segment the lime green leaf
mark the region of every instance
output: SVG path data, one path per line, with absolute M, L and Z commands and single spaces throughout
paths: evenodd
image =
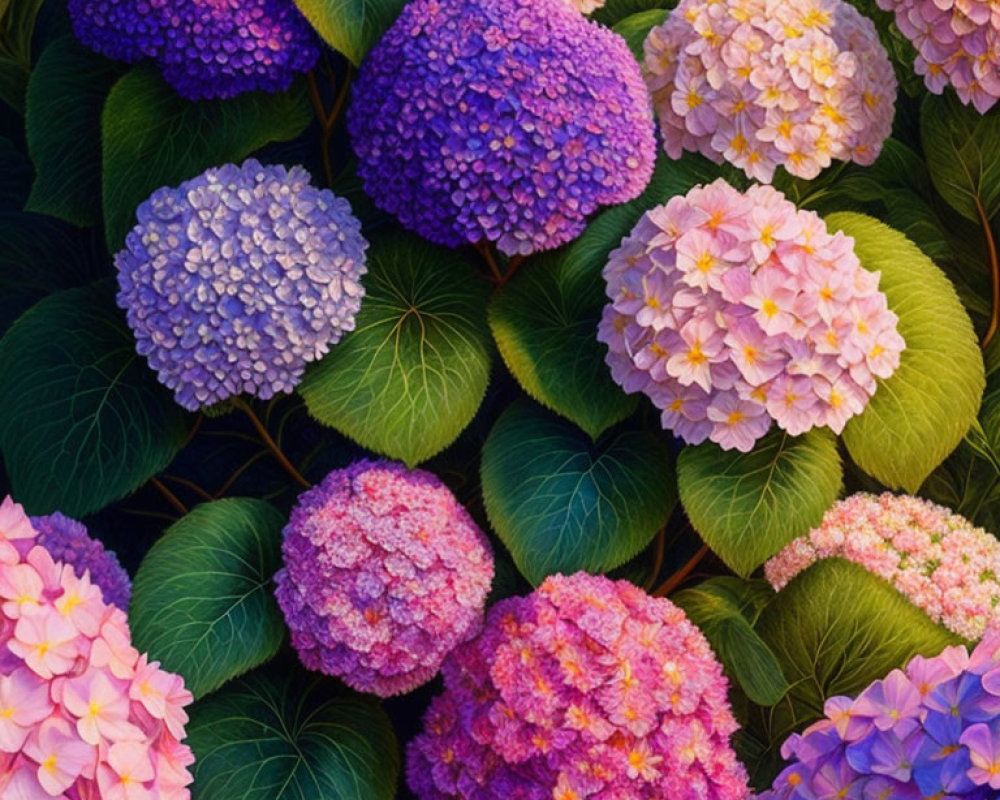
M 613 30 L 624 38 L 639 63 L 644 63 L 644 43 L 651 29 L 660 25 L 669 17 L 669 11 L 661 8 L 653 8 L 626 16 L 614 24 Z
M 615 25 L 625 18 L 653 9 L 670 9 L 677 5 L 676 0 L 606 0 L 602 7 L 594 11 L 591 15 L 592 19 L 610 27 Z
M 0 449 L 15 495 L 33 515 L 59 510 L 71 516 L 84 516 L 133 491 L 170 462 L 186 440 L 186 416 L 137 353 L 123 314 L 116 308 L 110 282 L 58 292 L 40 301 L 19 318 L 0 342 Z
M 402 460 L 411 466 L 433 456 L 452 442 L 470 422 L 485 395 L 490 366 L 489 332 L 485 318 L 488 287 L 461 256 L 412 236 L 391 236 L 374 241 L 368 256 L 369 274 L 362 279 L 366 292 L 355 328 L 319 362 L 310 368 L 298 390 L 312 416 L 378 453 Z
M 656 434 L 630 431 L 607 434 L 595 444 L 582 431 L 526 401 L 517 401 L 499 417 L 483 448 L 481 474 L 485 507 L 491 524 L 513 556 L 520 572 L 535 585 L 552 573 L 568 574 L 581 570 L 597 573 L 622 565 L 648 545 L 668 519 L 676 501 L 671 460 L 668 449 Z
M 273 593 L 272 576 L 281 566 L 281 530 L 286 518 L 264 500 L 234 498 L 200 504 L 170 527 L 147 553 L 135 577 L 129 616 L 134 645 L 168 670 L 181 674 L 195 697 L 201 697 L 274 656 L 284 637 L 284 620 Z
M 400 769 L 398 746 L 389 720 L 375 699 L 348 694 L 334 682 L 304 672 L 296 665 L 275 664 L 237 680 L 191 707 L 186 742 L 195 753 L 193 798 L 236 800 L 393 800 Z
M 110 91 L 102 116 L 103 146 L 103 197 L 106 235 L 109 251 L 119 250 L 134 221 L 135 208 L 156 189 L 164 185 L 175 186 L 210 167 L 239 162 L 268 143 L 293 139 L 310 123 L 312 112 L 302 81 L 285 93 L 250 92 L 229 100 L 192 102 L 182 99 L 160 76 L 155 66 L 141 63 L 121 78 Z
M 745 577 L 789 542 L 820 523 L 825 512 L 836 499 L 842 486 L 842 470 L 834 436 L 824 427 L 794 438 L 775 428 L 749 453 L 723 449 L 711 442 L 683 448 L 678 459 L 677 474 L 681 502 L 693 526 L 712 550 L 734 571 Z
M 356 67 L 365 55 L 397 18 L 407 0 L 295 0 L 295 4 L 324 40 L 334 49 L 346 56 Z
M 928 475 L 954 450 L 976 417 L 985 383 L 983 362 L 970 321 L 951 283 L 926 255 L 902 234 L 865 215 L 840 211 L 825 218 L 830 231 L 841 230 L 855 240 L 855 251 L 865 269 L 881 272 L 880 288 L 887 296 L 889 308 L 899 316 L 898 329 L 906 344 L 899 369 L 887 380 L 879 380 L 877 390 L 865 410 L 849 421 L 842 436 L 850 454 L 859 467 L 887 486 L 915 492 Z

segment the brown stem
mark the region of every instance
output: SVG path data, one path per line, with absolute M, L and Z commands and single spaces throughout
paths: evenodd
M 307 82 L 310 96 L 316 116 L 322 128 L 326 129 L 327 121 L 327 116 L 323 104 L 317 81 L 312 71 L 307 73 Z
M 289 475 L 298 483 L 306 489 L 311 488 L 311 484 L 302 476 L 281 450 L 251 407 L 241 398 L 233 398 L 234 404 L 244 412 L 250 420 L 257 432 L 268 448 Z
M 349 65 L 346 70 L 339 90 L 332 108 L 327 117 L 327 127 L 332 130 L 337 121 L 349 95 L 349 91 L 353 71 L 353 67 Z
M 668 595 L 678 587 L 688 576 L 706 555 L 709 551 L 708 545 L 701 547 L 687 563 L 686 563 L 659 587 L 653 592 L 653 596 L 658 597 L 664 597 Z
M 164 473 L 163 478 L 188 488 L 203 498 L 210 501 L 215 499 L 212 495 L 195 482 L 182 477 Z
M 662 567 L 665 551 L 666 525 L 658 533 L 655 540 L 655 544 L 653 569 L 643 588 L 648 592 L 652 589 Z
M 186 506 L 155 476 L 150 479 L 150 483 L 160 491 L 171 506 L 184 516 L 188 513 Z
M 268 453 L 266 450 L 262 450 L 249 459 L 235 471 L 215 493 L 213 499 L 219 499 L 228 491 L 244 472 L 248 469 L 258 460 Z
M 507 272 L 504 274 L 501 285 L 510 280 L 524 262 L 526 258 L 522 255 L 518 254 L 513 256 L 509 259 Z
M 988 257 L 990 266 L 992 282 L 992 308 L 990 324 L 982 341 L 981 348 L 986 348 L 994 337 L 1000 325 L 1000 264 L 995 241 L 988 216 L 980 198 L 977 196 L 975 201 L 986 240 Z
M 504 282 L 504 277 L 499 269 L 488 241 L 484 239 L 474 245 L 490 269 L 495 283 L 499 286 Z

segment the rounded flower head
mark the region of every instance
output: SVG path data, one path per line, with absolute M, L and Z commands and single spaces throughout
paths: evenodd
M 241 166 L 227 165 L 209 170 L 175 188 L 159 188 L 137 210 L 138 223 L 115 258 L 120 290 L 117 297 L 137 338 L 137 348 L 182 406 L 193 410 L 245 392 L 263 398 L 291 391 L 300 380 L 306 364 L 321 357 L 347 331 L 353 330 L 363 291 L 360 283 L 367 244 L 347 201 L 311 185 L 308 173 L 300 167 L 263 166 L 251 158 Z
M 995 537 L 946 508 L 916 497 L 859 493 L 837 503 L 825 514 L 821 525 L 785 547 L 765 565 L 765 576 L 778 591 L 800 572 L 823 558 L 840 557 L 858 564 L 892 584 L 914 604 L 955 633 L 970 640 L 980 638 L 989 624 L 1000 624 L 1000 544 Z
M 20 506 L 7 499 L 0 508 L 0 765 L 0 798 L 100 798 L 108 800 L 189 800 L 191 775 L 186 768 L 195 760 L 189 748 L 182 744 L 188 717 L 184 709 L 193 700 L 181 677 L 164 671 L 132 647 L 126 615 L 119 607 L 106 603 L 86 571 L 78 576 L 75 567 L 94 553 L 79 544 L 86 531 L 73 529 L 70 521 L 58 514 L 38 521 L 44 533 L 36 532 Z M 54 560 L 49 548 L 78 557 L 76 564 Z
M 365 188 L 379 206 L 397 216 L 404 225 L 432 241 L 451 246 L 492 240 L 506 254 L 524 254 L 555 247 L 577 236 L 584 228 L 586 216 L 602 205 L 620 203 L 638 196 L 651 176 L 656 151 L 648 97 L 636 62 L 622 37 L 586 19 L 567 0 L 412 0 L 362 64 L 348 115 L 348 125 Z
M 424 731 L 409 745 L 408 782 L 419 800 L 560 800 L 658 797 L 673 800 L 743 800 L 747 795 L 746 775 L 728 742 L 737 727 L 727 701 L 727 682 L 702 633 L 667 599 L 654 599 L 630 583 L 579 573 L 549 577 L 531 596 L 503 600 L 490 610 L 483 633 L 455 650 L 444 664 L 445 692 L 433 700 L 424 720 Z
M 775 167 L 782 164 L 790 174 L 811 180 L 834 159 L 871 164 L 891 131 L 896 87 L 893 70 L 873 24 L 845 0 L 682 0 L 663 24 L 651 31 L 644 45 L 646 78 L 654 99 L 667 154 L 678 159 L 684 150 L 699 152 L 716 162 L 729 161 L 755 179 L 770 183 Z
M 755 186 L 742 194 L 721 180 L 646 212 L 603 269 L 609 299 L 597 335 L 609 348 L 607 359 L 614 379 L 628 392 L 644 391 L 662 411 L 662 425 L 693 445 L 710 438 L 726 449 L 749 451 L 773 421 L 794 437 L 816 426 L 827 426 L 840 433 L 849 417 L 861 412 L 876 389 L 876 377 L 888 378 L 898 366 L 904 344 L 896 329 L 897 318 L 878 289 L 879 274 L 864 271 L 853 250 L 853 240 L 840 233 L 832 236 L 815 212 L 798 209 L 770 186 Z
M 486 538 L 448 489 L 432 474 L 393 463 L 360 461 L 345 469 L 332 471 L 321 484 L 302 494 L 284 531 L 284 568 L 276 574 L 277 597 L 291 632 L 291 640 L 305 666 L 339 677 L 351 687 L 385 697 L 412 690 L 435 676 L 449 651 L 479 631 L 486 597 L 493 577 L 493 557 Z
M 114 553 L 106 550 L 101 542 L 90 537 L 86 527 L 80 522 L 56 512 L 50 515 L 31 518 L 30 522 L 37 534 L 36 543 L 46 549 L 54 560 L 72 566 L 76 577 L 81 578 L 88 572 L 90 581 L 100 589 L 105 602 L 127 612 L 131 593 L 131 583 L 127 572 L 123 569 Z
M 77 39 L 110 58 L 133 62 L 145 57 L 156 57 L 166 80 L 183 96 L 192 100 L 228 98 L 250 90 L 281 91 L 287 89 L 295 75 L 310 70 L 320 54 L 315 34 L 292 0 L 230 0 L 224 3 L 190 0 L 69 0 L 68 6 Z

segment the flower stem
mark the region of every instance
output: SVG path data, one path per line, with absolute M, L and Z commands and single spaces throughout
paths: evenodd
M 504 280 L 504 276 L 499 269 L 488 241 L 484 239 L 474 245 L 490 269 L 495 283 L 499 286 L 503 284 Z
M 165 479 L 186 487 L 204 499 L 210 501 L 214 499 L 212 495 L 195 482 L 182 477 L 164 473 L 162 477 Z
M 267 429 L 247 402 L 238 397 L 233 399 L 233 403 L 246 414 L 264 443 L 289 475 L 304 488 L 311 488 L 311 484 L 303 477 L 285 455 L 270 435 Z
M 992 287 L 992 309 L 990 323 L 981 343 L 982 348 L 986 348 L 994 337 L 1000 325 L 1000 262 L 995 241 L 988 216 L 980 198 L 976 196 L 976 204 L 987 245 L 987 254 L 991 271 Z
M 655 540 L 655 545 L 653 567 L 650 575 L 643 587 L 647 592 L 651 591 L 662 567 L 665 551 L 666 525 L 658 533 Z
M 186 507 L 176 496 L 173 492 L 162 483 L 158 478 L 154 476 L 150 479 L 150 483 L 161 492 L 170 505 L 182 515 L 186 515 L 188 511 Z
M 687 562 L 658 588 L 653 592 L 653 596 L 658 597 L 665 597 L 675 590 L 688 576 L 700 562 L 709 552 L 708 546 L 704 545 L 697 551 L 691 559 Z
M 258 460 L 267 454 L 268 450 L 261 450 L 241 465 L 224 483 L 214 494 L 213 499 L 220 499 L 250 467 Z

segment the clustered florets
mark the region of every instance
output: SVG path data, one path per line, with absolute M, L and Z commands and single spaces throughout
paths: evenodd
M 445 692 L 433 700 L 424 720 L 424 731 L 409 745 L 408 782 L 419 800 L 614 800 L 652 797 L 674 800 L 742 800 L 747 794 L 746 776 L 728 741 L 736 726 L 727 701 L 727 680 L 701 632 L 667 599 L 654 599 L 630 583 L 581 573 L 549 577 L 532 595 L 503 600 L 490 610 L 483 633 L 455 650 L 443 666 Z
M 72 565 L 56 562 L 38 542 L 36 533 L 22 508 L 7 498 L 0 507 L 0 724 L 0 798 L 71 798 L 100 800 L 189 800 L 191 750 L 181 743 L 188 718 L 184 708 L 193 700 L 181 677 L 162 670 L 132 647 L 126 615 L 121 609 L 105 603 L 99 590 L 86 575 L 78 578 Z
M 782 757 L 795 760 L 776 779 L 771 790 L 760 795 L 758 800 L 816 800 L 822 798 L 884 798 L 894 800 L 923 800 L 930 797 L 951 800 L 993 800 L 1000 787 L 1000 634 L 991 631 L 969 656 L 965 647 L 950 647 L 934 658 L 914 657 L 903 671 L 896 669 L 884 679 L 875 681 L 856 698 L 834 697 L 826 701 L 824 719 L 788 739 L 782 747 Z
M 284 569 L 276 574 L 277 597 L 291 632 L 292 642 L 305 666 L 338 676 L 355 689 L 387 696 L 409 691 L 433 678 L 448 652 L 480 630 L 486 597 L 493 579 L 493 560 L 488 541 L 450 491 L 432 474 L 393 463 L 362 461 L 331 473 L 319 485 L 301 495 L 284 532 Z
M 980 113 L 986 113 L 1000 98 L 1000 5 L 994 0 L 877 0 L 879 8 L 895 12 L 896 23 L 901 32 L 912 41 L 918 51 L 914 66 L 917 73 L 924 76 L 926 87 L 938 95 L 950 84 L 964 104 L 972 103 Z
M 525 254 L 557 246 L 577 236 L 585 227 L 585 217 L 601 205 L 624 202 L 640 194 L 650 178 L 655 157 L 654 133 L 649 101 L 638 67 L 622 37 L 584 17 L 563 0 L 413 0 L 367 57 L 355 86 L 347 122 L 367 194 L 406 226 L 432 241 L 449 246 L 492 240 L 505 254 Z
M 653 96 L 666 151 L 673 158 L 679 158 L 684 150 L 699 152 L 717 162 L 728 161 L 759 181 L 770 182 L 776 166 L 784 166 L 789 173 L 810 180 L 835 159 L 869 165 L 876 159 L 892 126 L 896 85 L 893 70 L 873 24 L 844 0 L 682 0 L 663 24 L 651 31 L 644 45 L 646 79 Z
M 782 588 L 798 574 L 820 559 L 838 557 L 850 560 L 892 584 L 913 603 L 938 622 L 967 639 L 979 639 L 990 624 L 1000 623 L 1000 544 L 995 537 L 945 508 L 916 497 L 859 493 L 836 503 L 825 515 L 821 525 L 785 547 L 765 565 L 765 575 L 776 591 Z
M 288 88 L 295 75 L 310 70 L 320 54 L 315 34 L 292 0 L 230 0 L 221 3 L 198 0 L 69 0 L 68 7 L 77 39 L 108 58 L 133 62 L 145 57 L 156 58 L 167 81 L 184 97 L 194 100 L 231 97 L 249 90 L 281 91 Z
M 898 366 L 904 344 L 896 329 L 897 316 L 888 310 L 885 295 L 878 290 L 879 275 L 863 269 L 853 251 L 853 240 L 839 232 L 831 237 L 823 221 L 812 211 L 798 209 L 770 186 L 754 186 L 743 195 L 721 180 L 650 210 L 610 256 L 604 271 L 609 299 L 597 335 L 609 348 L 607 359 L 614 379 L 629 392 L 644 391 L 662 411 L 662 425 L 692 445 L 709 438 L 725 448 L 748 452 L 774 421 L 792 436 L 824 424 L 839 433 L 849 418 L 861 412 L 876 389 L 876 377 L 888 378 Z
M 137 348 L 183 407 L 193 410 L 245 392 L 263 399 L 295 388 L 308 362 L 320 358 L 344 333 L 353 329 L 363 293 L 359 280 L 364 273 L 367 244 L 347 201 L 310 185 L 310 176 L 302 167 L 263 166 L 251 158 L 241 166 L 227 165 L 209 170 L 175 188 L 165 187 L 154 192 L 137 210 L 138 223 L 115 258 L 120 290 L 117 297 L 137 338 Z

